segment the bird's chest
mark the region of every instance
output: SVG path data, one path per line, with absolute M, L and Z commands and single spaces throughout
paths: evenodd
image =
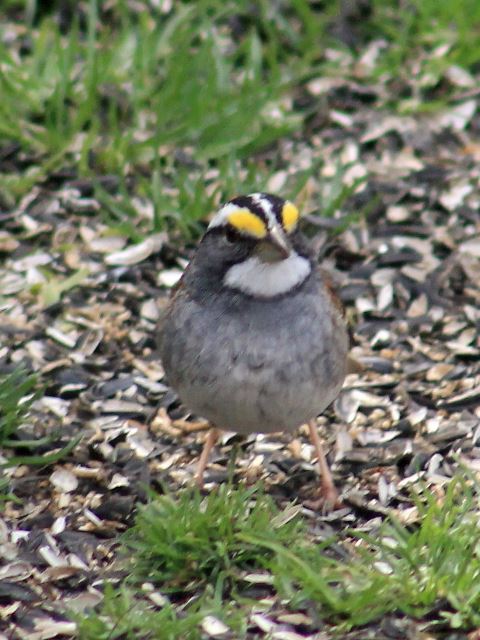
M 227 308 L 222 304 L 215 305 L 192 312 L 189 335 L 184 342 L 183 354 L 177 356 L 189 367 L 192 382 L 208 384 L 241 385 L 249 384 L 253 387 L 264 384 L 273 379 L 273 384 L 288 384 L 294 380 L 298 383 L 315 374 L 315 362 L 322 358 L 325 366 L 325 352 L 331 348 L 331 330 L 327 323 L 323 323 L 318 304 L 311 304 L 304 298 L 296 305 L 295 300 L 285 301 L 281 300 L 273 304 L 244 304 L 242 308 Z
M 244 305 L 241 310 L 212 302 L 208 308 L 200 308 L 193 305 L 174 315 L 175 322 L 167 328 L 165 339 L 171 341 L 171 349 L 165 344 L 165 365 L 170 381 L 186 404 L 195 412 L 218 424 L 236 431 L 270 431 L 293 428 L 321 411 L 331 400 L 344 375 L 336 366 L 342 355 L 334 346 L 331 320 L 327 321 L 317 299 L 312 296 L 313 304 L 305 295 L 299 300 L 279 301 L 274 305 Z

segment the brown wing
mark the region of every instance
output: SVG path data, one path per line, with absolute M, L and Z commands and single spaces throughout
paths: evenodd
M 337 294 L 333 280 L 329 272 L 319 267 L 319 268 L 325 288 L 334 305 L 338 310 L 344 319 L 346 315 L 344 305 Z M 347 354 L 347 373 L 360 373 L 366 370 L 365 365 L 359 361 L 350 354 Z
M 321 275 L 326 290 L 330 298 L 334 305 L 340 313 L 342 317 L 345 317 L 345 309 L 343 304 L 337 294 L 333 280 L 329 272 L 319 267 L 319 271 Z
M 170 299 L 174 298 L 178 291 L 182 289 L 184 285 L 184 281 L 186 273 L 190 266 L 190 263 L 188 264 L 182 275 L 179 279 L 173 286 L 170 291 Z

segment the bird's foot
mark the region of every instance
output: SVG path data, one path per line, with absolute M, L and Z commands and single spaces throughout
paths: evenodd
M 328 484 L 322 484 L 318 493 L 318 496 L 312 500 L 305 501 L 305 506 L 310 509 L 321 512 L 322 514 L 326 514 L 343 507 L 344 505 L 337 490 L 334 485 Z

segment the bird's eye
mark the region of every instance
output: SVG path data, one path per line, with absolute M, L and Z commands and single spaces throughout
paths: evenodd
M 234 229 L 232 227 L 228 226 L 225 231 L 225 238 L 228 243 L 232 244 L 237 242 L 239 238 L 239 236 L 238 232 Z

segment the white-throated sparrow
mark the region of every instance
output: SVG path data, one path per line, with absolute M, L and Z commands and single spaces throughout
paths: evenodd
M 219 428 L 240 433 L 291 431 L 308 421 L 311 439 L 317 453 L 322 479 L 322 493 L 327 503 L 334 503 L 338 497 L 316 428 L 315 419 L 338 395 L 346 375 L 348 339 L 340 302 L 330 287 L 328 275 L 316 264 L 304 239 L 298 230 L 299 213 L 294 204 L 272 195 L 259 193 L 234 198 L 222 207 L 211 221 L 193 258 L 173 293 L 163 321 L 161 344 L 161 357 L 169 382 L 189 409 L 208 420 L 212 426 L 205 443 L 198 467 L 197 482 L 201 486 L 209 453 L 217 438 Z

